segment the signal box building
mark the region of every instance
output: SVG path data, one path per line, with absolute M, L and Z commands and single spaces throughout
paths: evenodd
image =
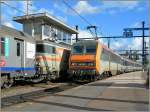
M 47 39 L 50 40 L 63 42 L 67 44 L 72 44 L 72 42 L 71 35 L 73 34 L 77 34 L 78 32 L 74 29 L 65 24 L 59 20 L 52 16 L 47 13 L 36 13 L 38 14 L 33 14 L 22 16 L 18 16 L 13 18 L 13 20 L 19 23 L 23 24 L 23 32 L 24 32 L 32 36 L 33 38 L 34 36 L 34 39 L 38 41 L 39 40 L 43 40 Z

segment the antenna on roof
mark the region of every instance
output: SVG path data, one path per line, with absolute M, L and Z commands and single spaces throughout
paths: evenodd
M 27 4 L 26 11 L 28 17 L 29 11 L 29 6 L 33 6 L 32 5 L 31 1 L 30 3 L 29 0 L 27 0 Z

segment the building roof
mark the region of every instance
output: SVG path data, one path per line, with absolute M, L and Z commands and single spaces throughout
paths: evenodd
M 34 42 L 35 41 L 33 37 L 24 32 L 17 30 L 13 28 L 7 27 L 9 26 L 1 25 L 0 28 L 0 34 L 3 35 L 9 35 L 13 37 L 14 37 L 25 40 L 32 41 Z
M 22 23 L 26 22 L 26 20 L 31 20 L 40 19 L 45 20 L 43 21 L 53 25 L 60 27 L 65 30 L 66 30 L 72 34 L 77 34 L 78 32 L 78 31 L 74 29 L 62 22 L 56 18 L 52 16 L 47 13 L 35 13 L 37 14 L 32 14 L 21 16 L 14 17 L 13 20 L 17 22 Z

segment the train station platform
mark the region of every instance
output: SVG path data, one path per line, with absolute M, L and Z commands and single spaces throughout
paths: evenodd
M 2 111 L 54 111 L 108 111 L 148 111 L 149 109 L 149 89 L 146 88 L 145 85 L 146 78 L 142 72 L 133 72 L 131 73 L 127 73 L 115 76 L 102 80 L 101 80 L 87 84 L 70 89 L 56 94 L 50 95 L 50 96 L 37 99 L 24 103 L 18 104 L 8 107 L 2 109 Z

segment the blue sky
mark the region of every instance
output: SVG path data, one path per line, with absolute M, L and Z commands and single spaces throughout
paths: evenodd
M 123 1 L 119 0 L 115 1 L 105 0 L 106 1 L 98 0 L 89 0 L 85 1 L 75 0 L 66 0 L 69 5 L 73 8 L 81 15 L 85 18 L 93 25 L 99 26 L 98 27 L 98 35 L 101 36 L 118 36 L 122 35 L 123 29 L 123 28 L 130 27 L 140 27 L 141 25 L 141 21 L 145 21 L 147 26 L 149 22 L 148 0 Z M 89 25 L 84 21 L 75 13 L 70 9 L 63 3 L 63 0 L 33 0 L 32 2 L 31 0 L 32 6 L 30 6 L 30 13 L 44 12 L 48 12 L 52 15 L 69 25 L 73 27 L 75 27 L 75 25 L 79 25 L 79 37 L 85 38 L 86 37 L 91 37 L 91 36 L 90 32 L 85 29 Z M 2 5 L 1 7 L 2 11 L 2 24 L 4 24 L 8 26 L 13 27 L 17 29 L 22 30 L 22 25 L 12 21 L 12 17 L 15 16 L 23 15 L 24 14 L 3 4 Z M 135 38 L 137 39 L 111 39 L 111 48 L 114 49 L 127 49 L 131 48 L 136 49 L 140 49 L 142 48 L 141 43 L 141 39 L 139 38 Z M 14 1 L 4 1 L 11 6 L 15 7 L 20 10 L 24 12 L 26 12 L 26 1 L 16 0 L 17 1 L 13 0 Z M 107 40 L 100 40 L 105 44 L 107 44 Z M 137 43 L 136 45 L 134 44 Z

